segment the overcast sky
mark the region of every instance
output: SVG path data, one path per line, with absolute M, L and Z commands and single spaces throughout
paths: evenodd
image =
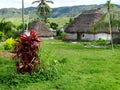
M 52 7 L 57 7 L 70 6 L 79 5 L 83 5 L 98 4 L 102 4 L 106 3 L 107 0 L 51 0 L 55 3 L 54 4 L 50 4 L 49 3 L 50 7 L 54 8 Z M 12 7 L 17 8 L 21 8 L 21 4 L 22 0 L 0 0 L 0 8 L 11 8 Z M 37 4 L 32 5 L 34 4 L 30 4 L 34 1 L 36 0 L 24 0 L 24 4 L 26 4 L 23 6 L 28 7 L 33 6 L 37 6 Z M 120 6 L 120 0 L 111 0 L 111 2 L 115 4 L 119 4 Z

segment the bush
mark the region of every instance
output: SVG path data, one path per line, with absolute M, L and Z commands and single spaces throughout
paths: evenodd
M 107 41 L 100 38 L 100 39 L 94 42 L 95 45 L 106 45 L 107 43 Z
M 13 58 L 14 59 L 18 59 L 18 61 L 16 61 L 16 68 L 19 73 L 30 73 L 38 71 L 38 66 L 39 64 L 37 51 L 39 50 L 40 44 L 39 45 L 40 39 L 38 38 L 39 34 L 36 34 L 34 30 L 30 30 L 30 34 L 29 36 L 25 34 L 24 34 L 20 36 L 20 40 L 19 40 L 15 43 L 15 47 L 13 51 L 11 52 L 16 54 L 15 55 Z
M 35 73 L 35 72 L 30 75 L 28 74 L 17 74 L 17 73 L 5 75 L 0 75 L 0 84 L 4 85 L 8 85 L 10 87 L 14 86 L 18 86 L 22 87 L 20 86 L 24 87 L 29 83 L 33 83 L 43 81 L 50 81 L 48 80 L 52 81 L 55 80 L 59 78 L 58 75 L 58 74 L 55 68 L 50 66 L 51 67 L 41 68 L 39 72 Z
M 16 31 L 16 27 L 12 22 L 4 20 L 6 19 L 4 17 L 0 22 L 0 31 L 4 32 L 4 33 L 9 39 L 8 34 L 11 38 L 12 36 L 9 35 L 9 32 L 13 31 L 11 32 Z
M 20 35 L 16 32 L 19 32 L 14 30 L 12 31 L 8 31 L 6 35 L 6 38 L 10 38 L 10 37 L 14 38 L 18 38 L 19 36 Z
M 6 50 L 10 50 L 14 49 L 15 40 L 13 38 L 9 38 L 5 41 L 4 46 L 5 51 Z
M 35 73 L 37 72 L 32 73 L 31 75 L 26 73 L 27 74 L 20 74 L 15 72 L 17 71 L 13 69 L 15 68 L 14 66 L 10 68 L 10 71 L 5 75 L 0 74 L 0 85 L 6 85 L 10 87 L 8 88 L 17 87 L 15 86 L 20 87 L 25 87 L 30 83 L 34 83 L 42 81 L 52 81 L 58 79 L 59 79 L 60 75 L 58 69 L 57 71 L 58 64 L 59 62 L 56 63 L 55 61 L 50 61 L 49 64 L 47 64 L 43 61 L 41 59 L 40 64 L 40 68 L 39 72 Z M 51 57 L 53 56 L 49 55 L 51 54 L 47 55 L 48 57 L 45 58 Z M 1 61 L 1 63 L 4 63 L 4 61 Z M 52 60 L 55 58 L 51 58 Z M 3 59 L 1 58 L 0 58 L 1 60 Z M 62 60 L 63 62 L 65 61 L 63 60 Z M 6 88 L 5 90 L 7 90 Z
M 58 30 L 57 29 L 56 35 L 56 39 L 64 40 L 65 38 L 66 33 L 62 31 Z

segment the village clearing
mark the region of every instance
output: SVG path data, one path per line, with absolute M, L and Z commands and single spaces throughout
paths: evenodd
M 25 84 L 19 83 L 16 85 L 15 86 L 13 85 L 8 86 L 7 84 L 2 84 L 0 81 L 0 90 L 119 90 L 120 88 L 120 46 L 115 45 L 115 50 L 113 53 L 110 46 L 106 48 L 93 48 L 95 47 L 87 48 L 83 46 L 85 45 L 81 42 L 75 43 L 70 43 L 57 40 L 46 40 L 41 42 L 41 50 L 40 55 L 41 53 L 41 59 L 46 62 L 51 61 L 52 61 L 57 65 L 56 69 L 58 70 L 59 74 L 59 78 L 55 79 L 56 80 L 41 81 L 34 83 L 28 83 L 26 82 Z M 14 64 L 10 58 L 12 57 L 6 58 L 6 57 L 0 59 L 0 79 L 1 81 L 1 76 L 7 77 L 9 74 L 13 74 L 16 73 L 11 71 L 14 71 Z M 6 71 L 10 70 L 9 71 L 9 72 Z

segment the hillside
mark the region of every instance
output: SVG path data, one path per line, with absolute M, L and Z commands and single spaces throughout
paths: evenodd
M 51 13 L 50 17 L 65 17 L 63 16 L 68 17 L 73 17 L 78 15 L 83 11 L 88 9 L 97 8 L 103 8 L 103 5 L 81 5 L 79 6 L 66 7 L 54 8 L 52 9 L 52 13 Z
M 53 18 L 62 17 L 74 17 L 78 15 L 83 11 L 89 9 L 96 8 L 100 8 L 104 9 L 103 5 L 81 5 L 77 6 L 66 7 L 52 8 L 52 11 L 49 17 Z M 21 17 L 21 12 L 22 14 L 21 9 L 11 8 L 2 8 L 4 9 L 0 9 L 0 18 L 4 18 L 2 17 L 7 18 L 16 18 L 14 17 L 18 18 Z M 25 8 L 25 13 L 24 11 L 25 16 L 28 15 L 30 15 L 31 18 L 37 18 L 38 16 L 36 14 L 36 8 L 34 7 L 27 7 L 29 8 Z M 117 10 L 120 9 L 120 5 L 116 5 Z

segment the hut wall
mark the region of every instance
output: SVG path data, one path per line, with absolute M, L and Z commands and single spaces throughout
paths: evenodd
M 66 39 L 69 40 L 77 40 L 77 33 L 67 33 L 66 35 Z
M 120 44 L 120 32 L 117 32 L 112 34 L 113 38 L 113 43 L 118 44 Z
M 110 34 L 103 33 L 91 34 L 84 33 L 81 35 L 81 39 L 84 40 L 89 40 L 90 41 L 102 39 L 106 40 L 110 40 L 111 39 Z
M 40 39 L 45 40 L 54 39 L 54 37 L 40 37 Z
M 95 40 L 95 36 L 96 35 L 92 34 L 83 33 L 81 36 L 82 41 L 83 40 L 87 40 L 91 41 Z
M 99 40 L 100 38 L 106 40 L 110 40 L 111 38 L 110 34 L 103 33 L 99 33 L 95 35 L 95 40 Z

